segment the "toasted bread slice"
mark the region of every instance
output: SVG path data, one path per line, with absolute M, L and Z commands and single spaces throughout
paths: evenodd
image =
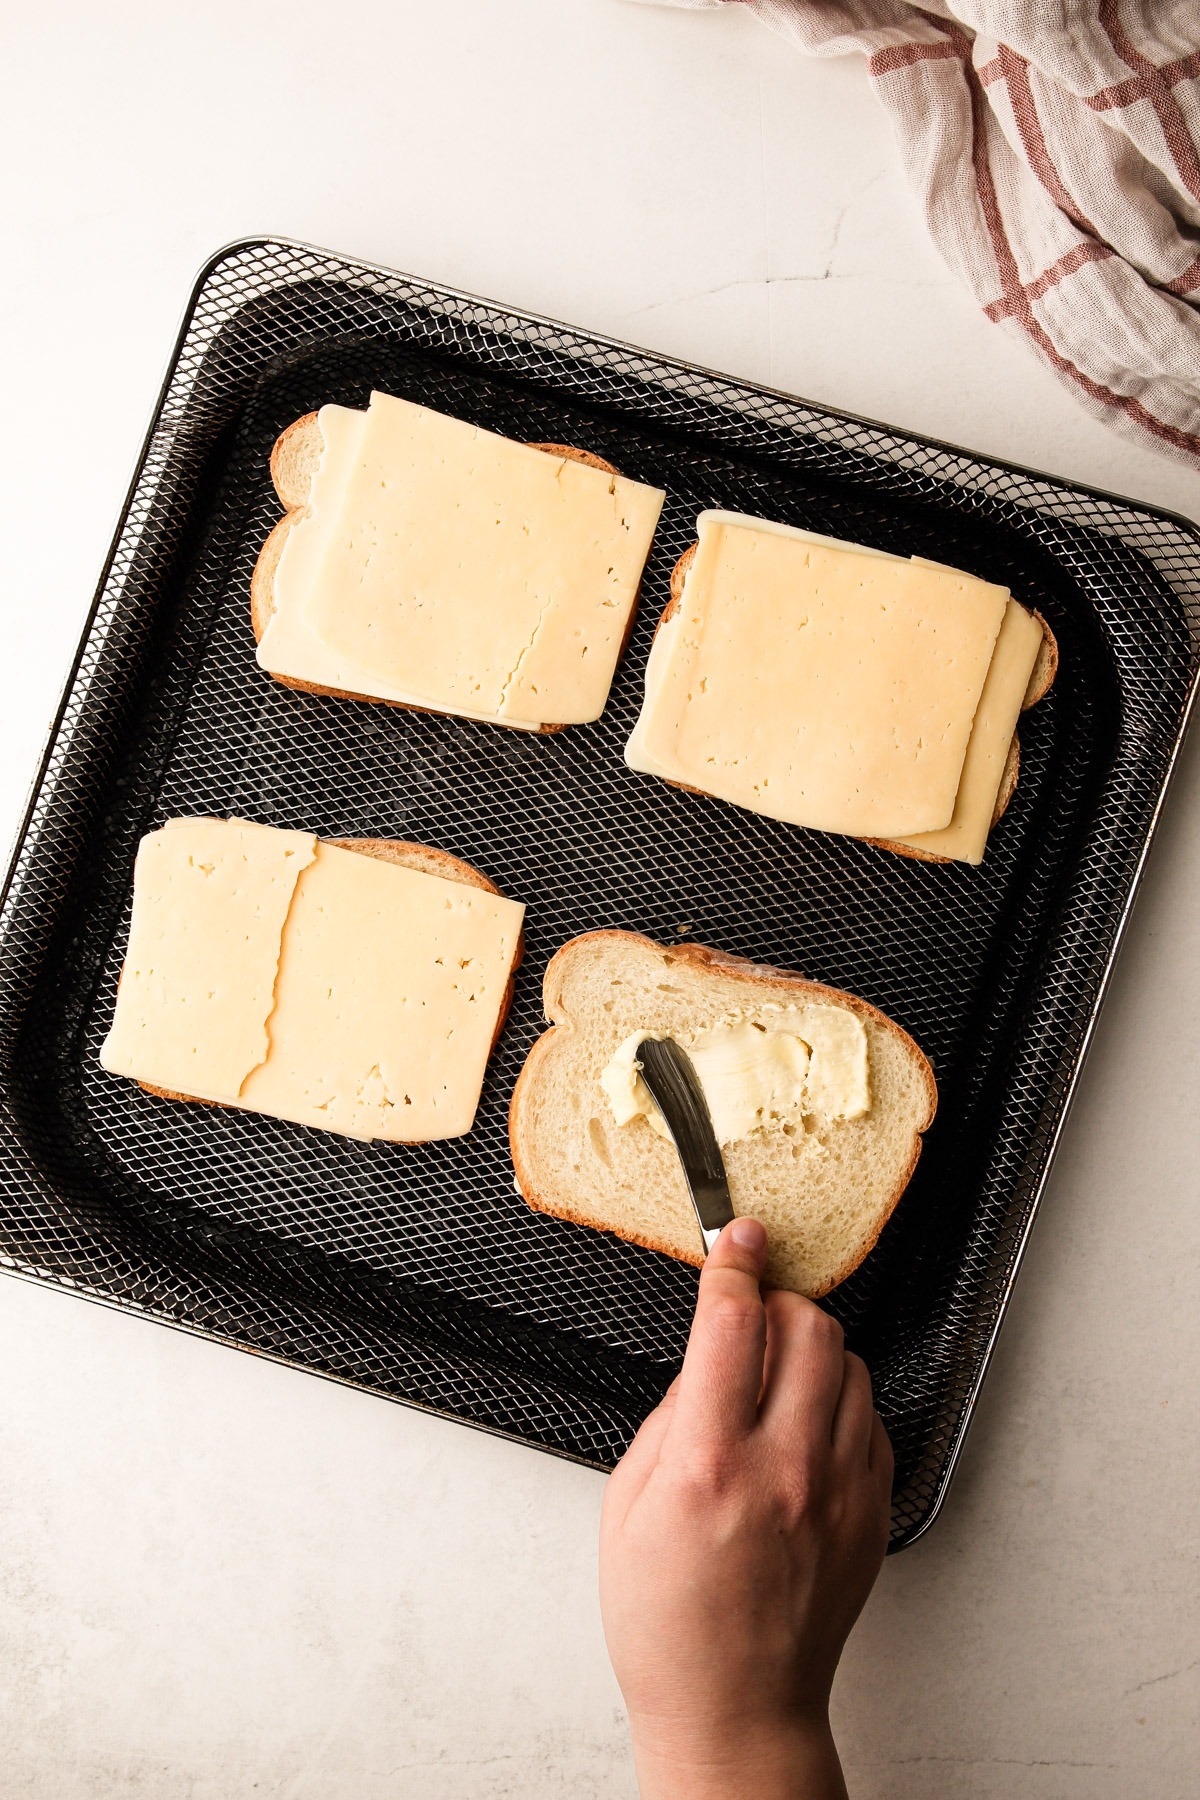
M 274 583 L 279 561 L 290 530 L 307 509 L 310 488 L 323 449 L 318 412 L 310 412 L 298 419 L 281 433 L 271 450 L 270 467 L 273 484 L 285 512 L 265 540 L 252 573 L 250 594 L 251 620 L 256 642 L 260 642 L 275 608 Z M 272 680 L 295 690 L 321 696 L 353 699 L 403 710 L 436 713 L 434 709 L 314 684 L 272 673 Z M 535 442 L 529 447 L 580 462 L 609 474 L 618 473 L 613 465 L 594 453 L 571 446 Z M 623 655 L 636 618 L 641 589 L 632 606 L 617 660 Z M 567 728 L 562 724 L 543 724 L 536 729 L 539 734 L 553 733 Z
M 702 1241 L 675 1150 L 640 1117 L 618 1127 L 599 1079 L 618 1045 L 638 1030 L 683 1034 L 761 1007 L 785 1031 L 788 1006 L 833 1005 L 856 1012 L 867 1032 L 871 1108 L 856 1119 L 805 1118 L 802 1125 L 772 1127 L 727 1145 L 724 1154 L 735 1210 L 761 1218 L 769 1232 L 768 1280 L 817 1298 L 846 1278 L 866 1257 L 908 1183 L 936 1108 L 936 1084 L 928 1061 L 908 1034 L 866 1001 L 786 972 L 691 944 L 665 948 L 638 934 L 606 929 L 577 937 L 558 950 L 545 973 L 544 1010 L 553 1027 L 533 1045 L 515 1088 L 510 1109 L 510 1143 L 518 1187 L 533 1209 L 601 1230 L 698 1266 L 703 1262 Z
M 361 838 L 333 838 L 326 841 L 348 850 L 415 869 L 419 872 L 480 889 L 501 896 L 501 890 L 486 876 L 465 861 L 435 848 L 400 840 Z M 524 954 L 524 931 L 519 934 L 507 985 L 497 1018 L 491 1046 L 493 1051 L 504 1027 L 512 1004 L 516 974 Z M 161 1098 L 205 1106 L 219 1106 L 223 1103 L 160 1087 L 146 1082 L 138 1082 L 145 1091 Z
M 1052 687 L 1059 667 L 1059 650 L 1056 637 L 1044 616 L 1037 609 L 1030 609 L 1034 618 L 1042 628 L 1043 640 L 1022 704 L 1022 711 L 1027 711 L 1047 695 Z
M 1027 711 L 1045 697 L 1053 685 L 1059 665 L 1059 651 L 1056 637 L 1043 615 L 1035 609 L 1030 609 L 1042 630 L 1043 640 L 1022 704 L 1022 711 Z M 1007 809 L 1017 785 L 1020 763 L 1019 734 L 1014 732 L 1001 779 L 991 823 L 993 830 Z M 674 566 L 670 580 L 669 598 L 656 627 L 655 636 L 679 608 L 687 576 L 700 545 L 694 541 L 681 555 Z M 869 838 L 863 841 L 913 860 L 945 864 L 953 860 L 894 840 Z M 681 791 L 702 794 L 704 790 L 676 781 L 667 782 Z

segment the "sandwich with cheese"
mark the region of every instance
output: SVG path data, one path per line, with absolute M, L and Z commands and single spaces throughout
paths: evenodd
M 135 863 L 131 925 L 112 1023 L 99 1057 L 104 1068 L 166 1098 L 235 1107 L 351 1137 L 413 1143 L 460 1136 L 472 1127 L 489 1055 L 504 1023 L 523 946 L 523 909 L 468 864 L 441 851 L 410 843 L 372 839 L 321 840 L 313 835 L 229 818 L 175 818 L 142 839 Z
M 624 754 L 631 768 L 795 825 L 856 836 L 921 860 L 978 863 L 1015 787 L 1019 762 L 1018 717 L 1048 692 L 1057 668 L 1057 644 L 1042 617 L 1017 603 L 1005 588 L 921 557 L 902 557 L 742 515 L 706 511 L 698 520 L 698 540 L 681 558 L 647 663 L 644 704 Z
M 640 935 L 609 929 L 572 939 L 553 956 L 544 978 L 544 1009 L 552 1027 L 533 1045 L 517 1083 L 510 1107 L 510 1143 L 518 1188 L 531 1207 L 699 1265 L 704 1248 L 678 1157 L 639 1072 L 638 1047 L 648 1037 L 674 1037 L 696 1067 L 723 1154 L 735 1211 L 761 1218 L 769 1234 L 768 1281 L 816 1298 L 843 1281 L 871 1250 L 911 1178 L 938 1099 L 932 1069 L 913 1039 L 880 1011 L 854 995 L 696 945 L 663 947 Z
M 286 686 L 464 717 L 530 731 L 549 731 L 599 718 L 633 621 L 641 578 L 664 499 L 662 490 L 625 478 L 599 456 L 567 446 L 519 443 L 399 398 L 374 392 L 365 411 L 329 404 L 297 421 L 278 438 L 271 457 L 272 480 L 286 513 L 264 543 L 251 580 L 251 609 L 259 665 Z

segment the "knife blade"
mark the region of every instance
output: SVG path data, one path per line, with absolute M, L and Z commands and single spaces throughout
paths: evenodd
M 704 1093 L 692 1062 L 676 1040 L 647 1038 L 642 1041 L 636 1052 L 642 1078 L 663 1117 L 682 1165 L 707 1254 L 723 1227 L 735 1217 L 723 1161 Z

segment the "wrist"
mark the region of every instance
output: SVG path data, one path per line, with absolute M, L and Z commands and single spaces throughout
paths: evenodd
M 711 1723 L 702 1729 L 630 1717 L 630 1726 L 641 1800 L 846 1800 L 846 1788 L 826 1713 L 774 1719 L 749 1718 Z

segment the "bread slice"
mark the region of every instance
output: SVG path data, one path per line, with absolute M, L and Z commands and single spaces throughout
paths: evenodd
M 1059 651 L 1056 637 L 1044 616 L 1035 609 L 1029 609 L 1042 629 L 1043 641 L 1022 704 L 1021 711 L 1027 711 L 1044 698 L 1053 685 L 1059 665 Z M 670 579 L 669 598 L 656 627 L 655 636 L 680 607 L 686 580 L 699 548 L 698 541 L 688 546 L 676 562 Z M 990 829 L 994 829 L 1008 808 L 1017 785 L 1020 763 L 1019 733 L 1014 732 L 1000 783 Z M 952 859 L 898 841 L 880 838 L 866 838 L 867 843 L 913 860 L 947 865 Z M 668 784 L 687 792 L 700 793 L 705 791 L 684 783 L 668 780 Z
M 871 1109 L 859 1119 L 806 1118 L 802 1124 L 764 1130 L 727 1146 L 724 1154 L 735 1210 L 759 1217 L 769 1230 L 768 1280 L 816 1298 L 843 1281 L 870 1251 L 908 1183 L 936 1108 L 936 1084 L 928 1061 L 908 1034 L 866 1001 L 784 971 L 690 944 L 665 948 L 638 934 L 606 929 L 572 939 L 553 956 L 544 979 L 544 1011 L 553 1026 L 532 1047 L 516 1086 L 510 1107 L 510 1145 L 519 1190 L 533 1209 L 605 1231 L 698 1266 L 704 1261 L 702 1243 L 676 1152 L 641 1117 L 618 1127 L 599 1079 L 618 1045 L 637 1030 L 686 1033 L 760 1008 L 829 1003 L 855 1011 L 867 1031 Z M 771 1016 L 786 1030 L 786 1012 Z
M 274 582 L 283 548 L 293 525 L 306 514 L 311 486 L 323 448 L 318 412 L 311 412 L 294 421 L 277 439 L 270 455 L 270 469 L 276 493 L 285 511 L 264 542 L 252 572 L 250 593 L 251 621 L 256 642 L 260 642 L 275 608 Z M 320 696 L 347 698 L 406 710 L 436 713 L 434 709 L 319 685 L 272 673 L 272 678 L 285 687 Z M 535 442 L 529 447 L 579 462 L 611 475 L 618 473 L 613 464 L 593 453 L 571 446 Z M 616 661 L 623 655 L 636 618 L 640 595 L 640 586 L 631 608 Z M 560 724 L 542 724 L 535 729 L 538 734 L 552 733 L 568 728 Z
M 419 872 L 480 889 L 503 897 L 497 885 L 470 864 L 443 851 L 407 841 L 369 838 L 332 838 L 325 841 L 354 852 L 415 869 Z M 516 973 L 524 954 L 524 930 L 518 936 L 508 981 L 498 1014 L 491 1045 L 493 1051 L 502 1032 L 510 1010 L 515 986 Z M 156 1086 L 140 1080 L 137 1084 L 147 1092 L 160 1098 L 206 1106 L 219 1106 L 223 1103 Z

